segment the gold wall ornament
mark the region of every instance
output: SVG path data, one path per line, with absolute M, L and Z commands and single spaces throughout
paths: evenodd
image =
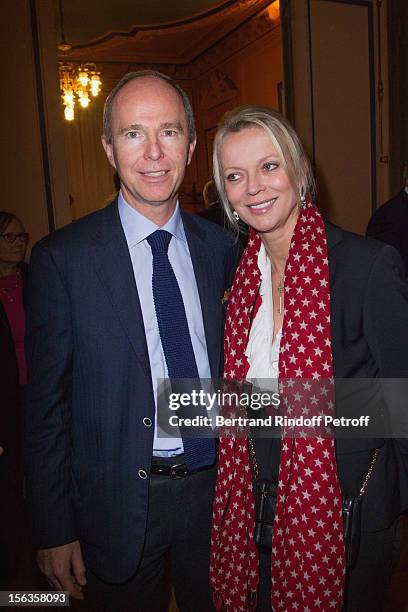
M 96 97 L 100 92 L 102 84 L 100 73 L 96 68 L 95 64 L 91 63 L 79 64 L 77 65 L 71 62 L 65 62 L 59 61 L 59 74 L 61 95 L 64 108 L 64 116 L 67 121 L 72 121 L 75 117 L 75 106 L 77 102 L 83 108 L 88 107 L 93 97 Z

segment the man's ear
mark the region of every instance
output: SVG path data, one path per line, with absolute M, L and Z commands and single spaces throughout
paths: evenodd
M 105 135 L 102 135 L 101 139 L 104 150 L 109 162 L 114 169 L 117 170 L 116 166 L 113 153 L 113 145 L 107 141 Z
M 189 165 L 191 161 L 196 145 L 196 136 L 193 141 L 189 144 L 188 157 L 187 161 L 187 165 Z

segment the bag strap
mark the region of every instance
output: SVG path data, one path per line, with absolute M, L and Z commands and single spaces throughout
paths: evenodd
M 259 469 L 256 457 L 256 453 L 253 439 L 250 433 L 248 433 L 247 438 L 248 450 L 250 467 L 254 484 L 258 480 L 259 476 Z M 359 501 L 365 493 L 367 486 L 372 474 L 379 453 L 379 449 L 377 447 L 374 451 L 369 467 L 359 491 L 358 497 Z
M 378 448 L 377 447 L 374 451 L 369 467 L 361 487 L 358 495 L 358 499 L 361 499 L 366 491 L 367 485 L 371 477 L 373 469 L 377 459 L 379 452 Z
M 258 480 L 259 476 L 259 469 L 256 457 L 256 453 L 254 443 L 252 436 L 248 433 L 247 439 L 249 459 L 250 467 L 254 483 Z M 359 491 L 358 498 L 361 499 L 366 491 L 367 486 L 372 474 L 379 452 L 378 448 L 374 450 L 374 451 L 369 467 Z
M 252 474 L 254 485 L 259 478 L 259 471 L 258 464 L 256 458 L 256 453 L 254 444 L 253 439 L 250 433 L 248 433 L 247 438 L 248 451 L 250 468 Z

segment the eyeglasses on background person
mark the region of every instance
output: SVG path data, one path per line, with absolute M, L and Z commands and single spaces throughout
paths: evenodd
M 5 242 L 12 244 L 17 240 L 19 240 L 23 242 L 27 242 L 29 239 L 29 235 L 27 232 L 23 232 L 15 233 L 7 232 L 2 234 L 1 233 L 0 237 L 5 240 Z

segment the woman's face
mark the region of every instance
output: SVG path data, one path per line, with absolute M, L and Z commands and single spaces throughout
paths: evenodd
M 297 197 L 283 164 L 266 131 L 257 126 L 251 126 L 225 136 L 220 148 L 220 157 L 226 194 L 231 205 L 243 221 L 260 233 L 268 233 L 286 226 L 292 227 L 298 215 Z
M 18 219 L 12 219 L 8 224 L 5 229 L 3 229 L 0 239 L 0 261 L 7 264 L 17 264 L 24 260 L 27 245 L 27 241 L 24 233 L 24 229 L 21 223 Z M 8 234 L 13 235 L 20 235 L 20 237 L 15 238 L 14 242 L 9 242 L 3 237 Z

